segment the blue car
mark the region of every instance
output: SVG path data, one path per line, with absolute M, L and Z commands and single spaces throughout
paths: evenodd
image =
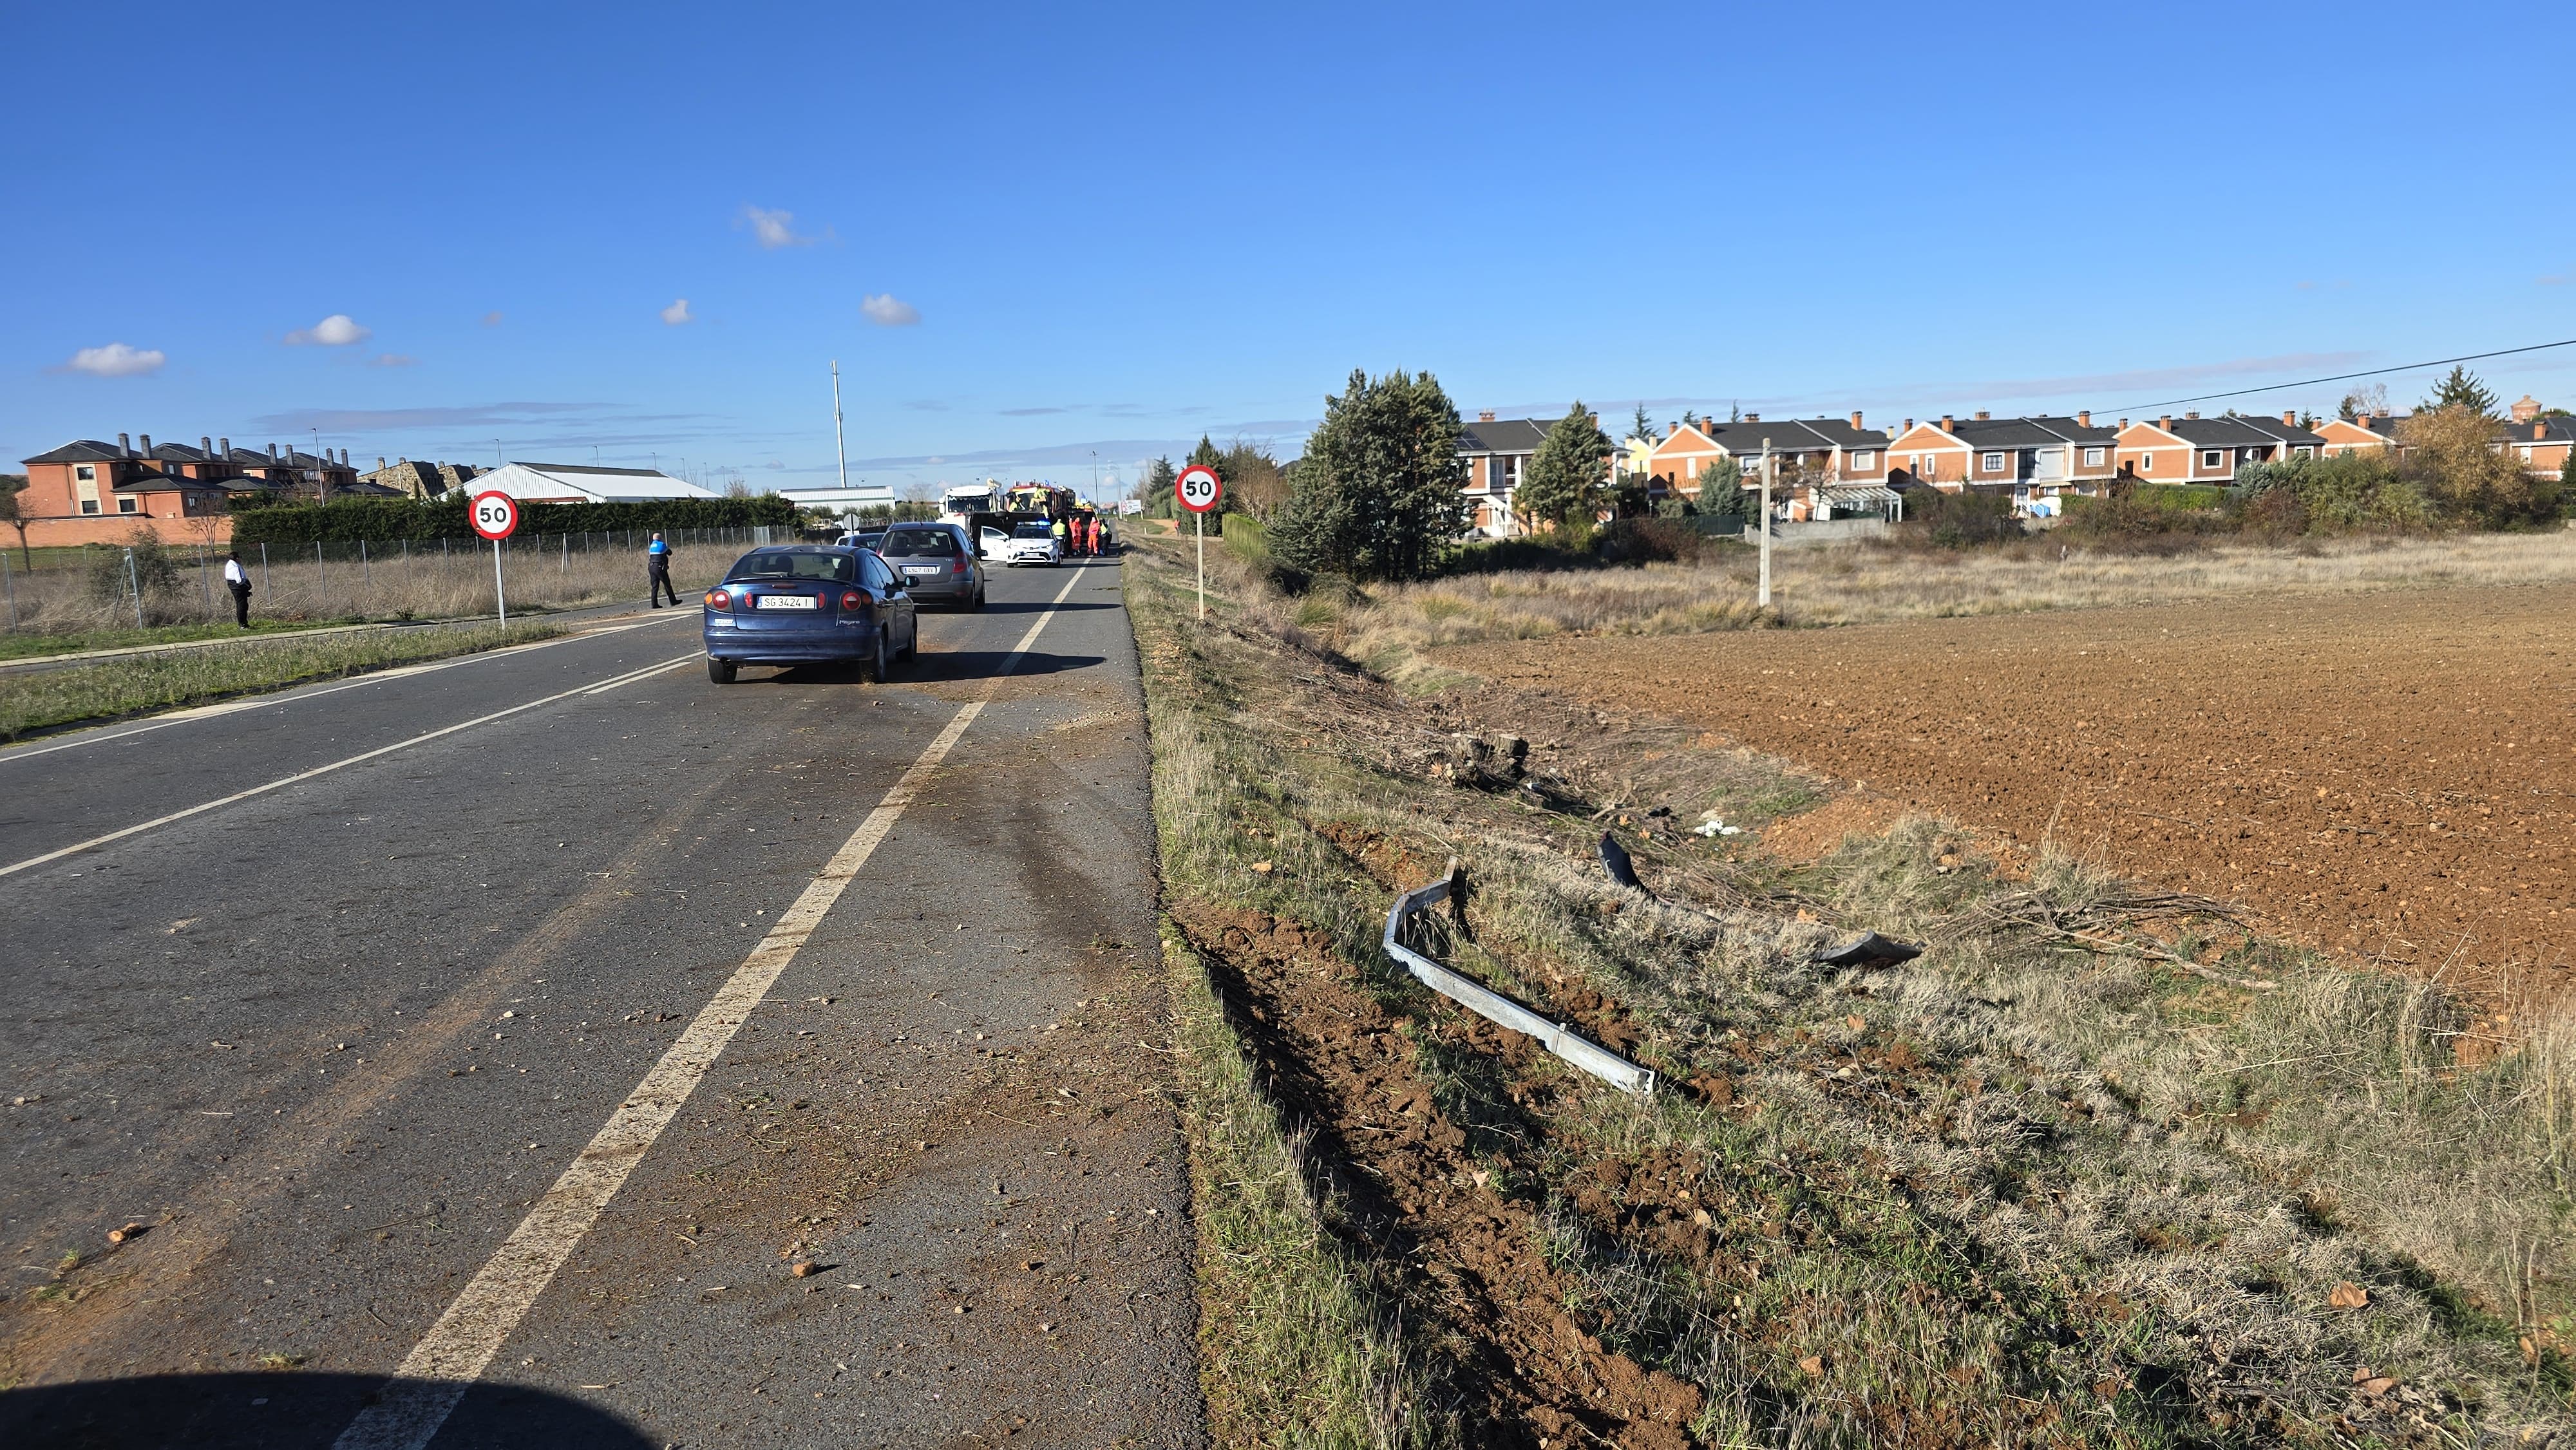
M 873 551 L 834 545 L 793 545 L 758 548 L 738 559 L 723 582 L 705 594 L 701 622 L 710 680 L 720 684 L 734 682 L 739 665 L 861 664 L 871 682 L 885 681 L 890 659 L 918 652 L 917 611 L 899 576 Z

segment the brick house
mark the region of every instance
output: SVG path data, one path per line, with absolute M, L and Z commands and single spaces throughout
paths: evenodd
M 2089 413 L 1997 419 L 1982 411 L 1964 420 L 1951 415 L 1917 424 L 1909 419 L 1887 446 L 1892 481 L 1905 485 L 1934 487 L 1947 492 L 1973 491 L 2010 494 L 2017 512 L 2044 515 L 2056 512 L 2055 500 L 2066 494 L 2098 494 L 2118 475 L 2116 430 L 2093 424 Z
M 2533 475 L 2555 477 L 2560 475 L 2572 451 L 2576 451 L 2576 418 L 2559 415 L 2518 418 L 2504 426 L 2503 446 Z
M 1489 409 L 1463 427 L 1457 450 L 1469 467 L 1464 490 L 1472 507 L 1471 528 L 1480 537 L 1501 538 L 1520 532 L 1513 513 L 1513 497 L 1550 424 L 1527 419 L 1498 420 Z
M 2206 418 L 2189 412 L 2179 419 L 2165 414 L 2152 422 L 2123 420 L 2118 432 L 2119 473 L 2144 483 L 2225 485 L 2232 482 L 2237 468 L 2248 463 L 2282 461 L 2295 457 L 2322 456 L 2328 449 L 2330 440 L 2300 425 L 2292 413 L 2276 418 L 2229 416 Z
M 2404 450 L 2397 437 L 2406 415 L 2391 416 L 2362 414 L 2351 420 L 2338 418 L 2321 421 L 2313 430 L 2321 440 L 2319 450 L 2320 456 L 2334 456 L 2366 449 L 2396 449 L 2401 455 Z
M 230 536 L 228 472 L 210 450 L 167 445 L 157 450 L 145 434 L 138 449 L 126 434 L 115 442 L 76 440 L 22 461 L 28 482 L 19 500 L 28 522 L 24 538 L 29 545 L 54 546 L 120 542 L 140 525 L 165 542 L 220 542 Z
M 1847 513 L 1878 512 L 1887 474 L 1887 434 L 1865 426 L 1863 413 L 1855 411 L 1846 418 L 1764 419 L 1757 413 L 1724 422 L 1711 419 L 1680 425 L 1654 448 L 1646 464 L 1651 474 L 1650 495 L 1674 491 L 1696 501 L 1703 470 L 1722 456 L 1733 458 L 1747 483 L 1754 483 L 1766 440 L 1782 477 L 1781 494 L 1773 502 L 1794 518 L 1823 517 L 1838 509 Z

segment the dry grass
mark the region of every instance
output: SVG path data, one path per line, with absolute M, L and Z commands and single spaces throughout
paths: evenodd
M 515 621 L 506 627 L 488 623 L 406 629 L 260 637 L 243 643 L 119 658 L 105 662 L 0 675 L 0 740 L 14 739 L 30 730 L 196 704 L 320 679 L 530 642 L 563 633 L 560 625 L 538 621 Z
M 1809 872 L 1732 869 L 1702 842 L 1633 844 L 1660 906 L 1611 887 L 1592 860 L 1589 811 L 1440 786 L 1385 768 L 1380 736 L 1411 727 L 1351 690 L 1342 713 L 1302 694 L 1331 672 L 1295 652 L 1350 631 L 1355 600 L 1287 600 L 1211 557 L 1212 623 L 1200 644 L 1146 618 L 1185 607 L 1148 558 L 1129 577 L 1157 707 L 1157 804 L 1171 889 L 1253 902 L 1330 934 L 1346 961 L 1373 962 L 1374 896 L 1318 827 L 1354 826 L 1431 860 L 1460 855 L 1474 880 L 1473 945 L 1456 945 L 1462 966 L 1534 1001 L 1551 978 L 1589 983 L 1624 1006 L 1645 1035 L 1635 1054 L 1679 1082 L 1712 1073 L 1736 1083 L 1731 1105 L 1569 1092 L 1544 1114 L 1498 1097 L 1490 1063 L 1458 1060 L 1439 1094 L 1454 1120 L 1516 1122 L 1532 1135 L 1513 1151 L 1548 1183 L 1548 1254 L 1622 1351 L 1703 1387 L 1702 1443 L 2540 1444 L 2576 1425 L 2570 1179 L 2576 1172 L 2576 1017 L 2546 1020 L 2491 1065 L 2470 1067 L 2452 1053 L 2465 1015 L 2436 986 L 2355 973 L 2184 911 L 2141 931 L 2134 891 L 2083 864 L 2049 857 L 2027 881 L 2002 881 L 1947 824 L 1921 819 L 1852 842 Z M 1704 1165 L 1697 1202 L 1747 1204 L 1703 1263 L 1606 1230 L 1577 1201 L 1595 1166 L 1658 1155 Z M 2363 588 L 2547 576 L 2552 557 L 2507 540 L 2446 563 L 2437 544 L 2394 566 L 2358 550 L 2309 587 Z M 1892 972 L 1817 967 L 1815 947 L 1864 924 L 1932 943 L 1924 958 Z M 1731 819 L 1766 789 L 1735 754 L 1710 761 L 1705 784 Z M 2050 920 L 2108 924 L 2084 945 L 2030 927 L 2035 901 Z M 1195 791 L 1167 801 L 1165 753 L 1182 745 Z M 1667 760 L 1666 804 L 1706 805 Z M 1263 840 L 1237 840 L 1237 814 L 1263 822 Z M 2366 1306 L 2337 1306 L 2345 1284 L 2367 1289 Z
M 274 548 L 265 567 L 256 548 L 245 553 L 255 621 L 358 621 L 455 619 L 492 615 L 495 607 L 493 565 L 489 546 L 414 544 L 372 547 L 362 562 L 354 545 L 330 544 L 322 561 Z M 504 561 L 508 600 L 512 612 L 558 610 L 635 600 L 647 587 L 643 560 L 637 552 L 530 549 L 512 551 Z M 136 614 L 131 596 L 102 597 L 93 591 L 87 569 L 60 567 L 13 575 L 20 631 L 65 635 L 133 629 Z M 222 550 L 172 549 L 180 568 L 176 587 L 151 591 L 144 602 L 144 618 L 150 626 L 229 624 L 234 606 L 221 580 Z M 683 544 L 674 549 L 673 579 L 683 597 L 718 580 L 747 546 L 730 544 Z
M 2554 584 L 2576 582 L 2576 534 L 2561 532 L 2314 541 L 2289 548 L 2228 544 L 2165 557 L 2061 548 L 2046 538 L 1983 550 L 1914 552 L 1868 542 L 1780 549 L 1774 555 L 1774 610 L 1753 607 L 1756 566 L 1748 550 L 1699 564 L 1466 576 L 1381 589 L 1312 611 L 1300 625 L 1348 657 L 1397 674 L 1416 667 L 1408 657 L 1446 645 L 1574 633 L 1662 635 L 1765 626 L 1829 626 L 1917 618 L 2146 604 L 2194 598 L 2347 592 L 2440 585 Z

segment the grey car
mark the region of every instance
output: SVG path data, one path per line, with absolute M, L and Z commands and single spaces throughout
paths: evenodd
M 902 577 L 908 592 L 921 604 L 939 603 L 963 609 L 981 609 L 985 601 L 985 569 L 964 527 L 943 521 L 891 525 L 875 550 Z

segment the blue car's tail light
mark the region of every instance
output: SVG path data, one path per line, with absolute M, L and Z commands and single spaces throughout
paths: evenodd
M 867 594 L 857 590 L 844 591 L 840 598 L 840 609 L 845 614 L 859 613 L 872 602 Z
M 710 608 L 717 610 L 728 610 L 732 602 L 728 590 L 718 588 L 708 592 L 705 597 L 705 604 Z

